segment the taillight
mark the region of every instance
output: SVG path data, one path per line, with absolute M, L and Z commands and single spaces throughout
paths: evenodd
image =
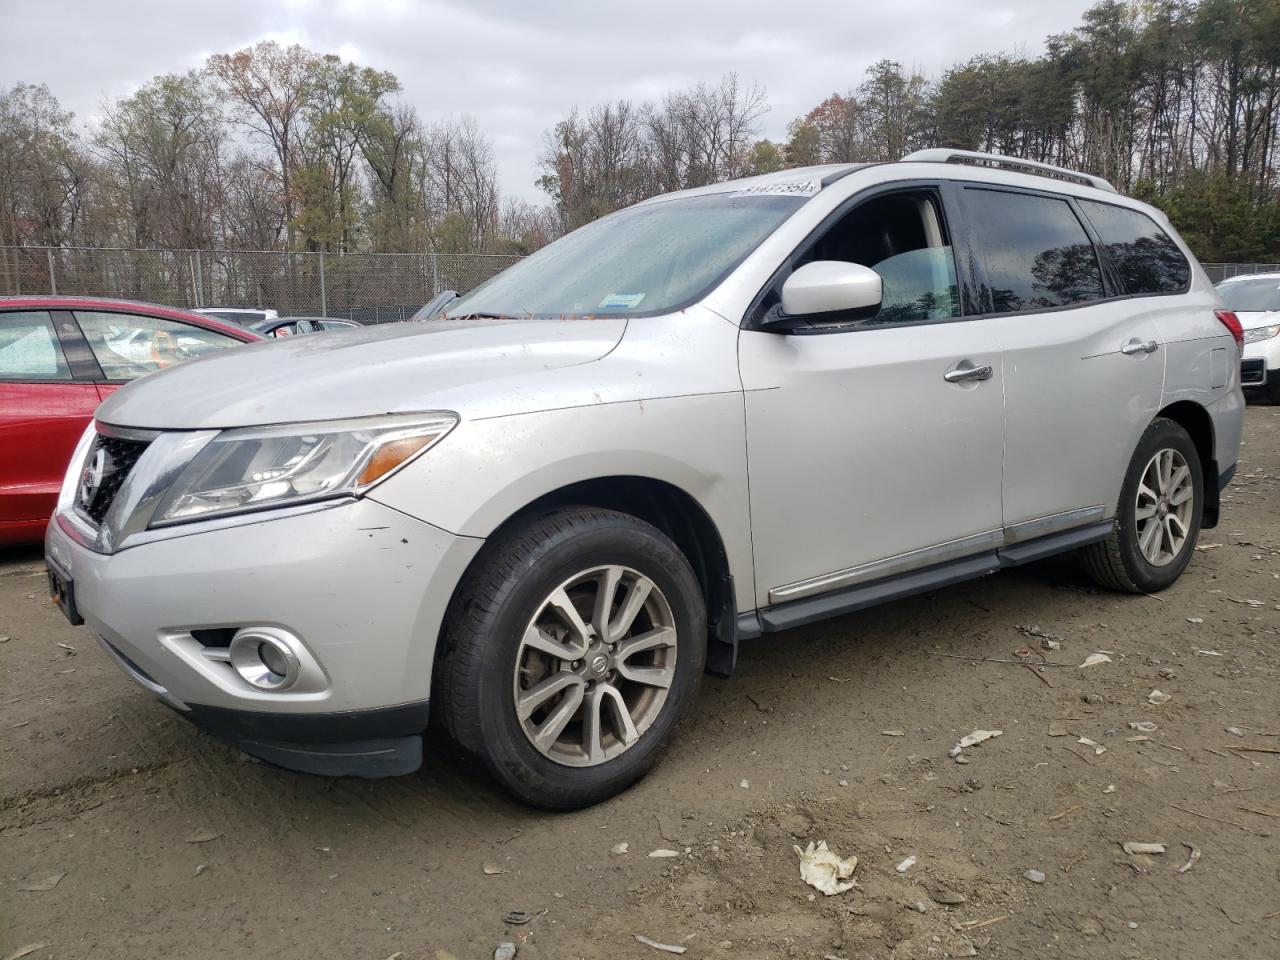
M 1244 333 L 1242 325 L 1235 313 L 1229 310 L 1216 310 L 1215 314 L 1217 318 L 1228 330 L 1235 340 L 1238 346 L 1242 347 L 1244 340 Z

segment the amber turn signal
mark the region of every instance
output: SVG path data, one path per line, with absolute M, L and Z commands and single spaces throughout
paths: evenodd
M 436 439 L 440 434 L 426 434 L 389 441 L 378 448 L 358 476 L 357 485 L 364 486 L 373 483 L 402 464 Z

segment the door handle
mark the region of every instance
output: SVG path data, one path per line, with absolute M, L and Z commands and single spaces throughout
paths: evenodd
M 1121 348 L 1121 352 L 1126 355 L 1135 355 L 1140 353 L 1147 354 L 1153 353 L 1158 349 L 1159 345 L 1157 341 L 1153 340 L 1143 341 L 1133 338 L 1124 344 Z
M 991 365 L 975 365 L 969 360 L 963 360 L 953 368 L 944 373 L 944 380 L 949 383 L 957 383 L 983 381 L 990 379 L 993 375 L 993 369 Z

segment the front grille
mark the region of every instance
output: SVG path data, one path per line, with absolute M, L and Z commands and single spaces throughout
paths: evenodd
M 101 524 L 125 480 L 148 445 L 148 441 L 125 439 L 100 434 L 94 442 L 82 467 L 76 495 L 76 504 L 80 510 L 97 524 Z
M 1265 383 L 1266 375 L 1265 360 L 1260 357 L 1241 360 L 1241 382 L 1244 385 Z

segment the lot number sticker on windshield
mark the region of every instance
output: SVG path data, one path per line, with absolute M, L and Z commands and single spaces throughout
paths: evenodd
M 768 195 L 815 196 L 822 187 L 817 180 L 806 179 L 779 182 L 773 181 L 741 188 L 730 192 L 729 196 Z
M 616 293 L 606 296 L 600 303 L 598 309 L 632 309 L 638 306 L 645 297 L 645 293 Z

